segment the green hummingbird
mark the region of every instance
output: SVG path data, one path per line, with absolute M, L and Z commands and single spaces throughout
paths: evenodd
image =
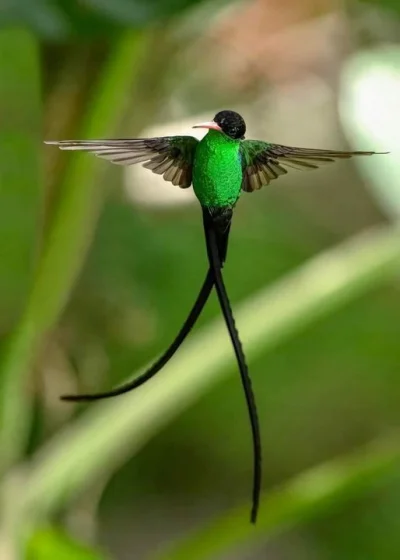
M 358 155 L 371 155 L 378 152 L 366 151 L 341 151 L 292 147 L 256 140 L 245 140 L 246 124 L 241 115 L 231 110 L 224 110 L 217 113 L 212 121 L 197 124 L 192 128 L 205 128 L 209 132 L 199 141 L 191 136 L 174 136 L 134 139 L 48 141 L 47 144 L 57 145 L 60 149 L 87 151 L 116 164 L 127 165 L 138 163 L 180 188 L 189 188 L 192 184 L 195 195 L 201 204 L 209 269 L 198 296 L 187 318 L 175 339 L 166 351 L 149 369 L 136 379 L 109 392 L 61 396 L 65 401 L 90 401 L 120 395 L 140 386 L 154 376 L 173 356 L 193 327 L 207 301 L 214 286 L 237 360 L 250 418 L 253 444 L 253 478 L 251 522 L 255 524 L 258 513 L 262 478 L 261 461 L 261 438 L 256 405 L 244 353 L 235 324 L 222 273 L 227 254 L 229 235 L 234 208 L 242 193 L 255 191 L 286 173 L 288 168 L 307 170 L 316 169 L 321 164 Z

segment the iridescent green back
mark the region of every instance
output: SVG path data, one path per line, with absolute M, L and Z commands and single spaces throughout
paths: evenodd
M 194 191 L 198 199 L 202 206 L 211 207 L 234 206 L 240 195 L 243 175 L 240 154 L 240 140 L 234 140 L 219 132 L 210 130 L 197 146 L 194 160 L 193 175 L 193 185 Z

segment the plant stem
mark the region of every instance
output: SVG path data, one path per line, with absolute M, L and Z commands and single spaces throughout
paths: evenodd
M 72 159 L 67 171 L 59 202 L 39 264 L 33 289 L 26 309 L 19 326 L 15 332 L 2 367 L 3 386 L 0 393 L 2 413 L 0 438 L 1 458 L 0 467 L 3 471 L 16 460 L 25 444 L 27 426 L 22 427 L 20 421 L 21 409 L 18 403 L 24 393 L 24 384 L 33 359 L 45 334 L 56 322 L 64 307 L 81 267 L 92 237 L 103 200 L 97 184 L 99 162 L 94 158 L 87 157 L 83 154 L 76 154 Z M 95 137 L 111 133 L 122 115 L 128 88 L 140 68 L 146 35 L 138 32 L 127 32 L 116 44 L 106 65 L 95 91 L 90 110 L 83 124 L 81 133 L 84 138 Z
M 264 494 L 261 500 L 262 505 L 256 527 L 248 523 L 248 503 L 214 521 L 204 528 L 161 553 L 151 556 L 155 560 L 202 560 L 219 557 L 218 555 L 249 541 L 254 542 L 256 538 L 266 540 L 294 526 L 311 520 L 322 514 L 327 513 L 369 490 L 378 482 L 386 481 L 397 474 L 400 464 L 400 432 L 382 438 L 355 452 L 310 469 L 296 476 L 281 487 Z
M 159 376 L 139 390 L 114 400 L 93 405 L 78 419 L 37 453 L 28 467 L 28 477 L 25 482 L 21 507 L 25 512 L 34 510 L 37 517 L 47 515 L 58 508 L 96 476 L 114 471 L 127 457 L 137 452 L 154 433 L 197 399 L 226 374 L 234 358 L 222 324 L 219 319 L 194 336 Z M 236 313 L 237 321 L 249 358 L 252 359 L 281 343 L 310 324 L 333 312 L 353 299 L 396 275 L 400 269 L 400 226 L 386 226 L 372 229 L 313 259 L 274 285 L 259 292 L 240 306 Z

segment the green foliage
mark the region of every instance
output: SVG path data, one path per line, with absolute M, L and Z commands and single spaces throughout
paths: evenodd
M 396 0 L 361 0 L 366 4 L 374 5 L 377 6 L 375 7 L 388 9 L 397 12 L 400 10 L 400 5 L 398 1 Z
M 397 434 L 393 434 L 385 440 L 378 441 L 350 456 L 323 464 L 303 473 L 282 487 L 264 494 L 262 501 L 263 505 L 256 528 L 245 522 L 248 517 L 248 507 L 242 507 L 215 521 L 168 550 L 154 556 L 158 560 L 202 560 L 212 558 L 244 543 L 251 542 L 256 538 L 264 539 L 269 538 L 297 524 L 308 522 L 316 517 L 320 518 L 341 506 L 346 501 L 371 490 L 377 480 L 392 480 L 400 464 L 400 447 Z
M 47 528 L 45 529 L 37 530 L 32 536 L 29 541 L 27 549 L 26 560 L 53 560 L 57 557 L 57 560 L 106 560 L 106 557 L 99 553 L 95 552 L 83 545 L 74 541 L 63 531 L 53 528 Z
M 71 163 L 71 167 L 66 171 L 65 181 L 51 227 L 43 247 L 34 285 L 23 317 L 12 339 L 3 364 L 3 377 L 9 389 L 3 392 L 3 417 L 0 441 L 3 451 L 1 461 L 3 468 L 14 459 L 25 439 L 21 412 L 24 408 L 16 404 L 23 392 L 23 380 L 29 370 L 32 358 L 37 350 L 43 336 L 54 323 L 62 311 L 82 262 L 95 225 L 102 201 L 102 197 L 94 195 L 98 188 L 95 181 L 97 174 L 96 161 L 79 156 Z M 92 103 L 92 111 L 87 115 L 82 134 L 89 137 L 101 134 L 101 130 L 109 129 L 111 135 L 113 125 L 118 119 L 125 97 L 126 86 L 133 80 L 131 74 L 126 72 L 127 60 L 131 60 L 136 48 L 140 54 L 141 35 L 132 35 L 128 33 L 116 45 L 99 83 L 99 91 Z
M 201 1 L 199 0 L 115 0 L 111 2 L 107 0 L 87 0 L 83 3 L 79 0 L 58 0 L 54 1 L 46 0 L 9 0 L 0 12 L 0 27 L 11 26 L 22 23 L 28 26 L 32 30 L 49 39 L 65 39 L 71 36 L 79 35 L 90 36 L 115 34 L 120 27 L 135 26 L 141 26 L 157 22 L 161 19 L 166 19 Z
M 36 39 L 27 32 L 20 30 L 2 30 L 0 34 L 0 176 L 0 235 L 1 243 L 0 306 L 0 324 L 2 332 L 10 333 L 16 326 L 32 286 L 41 233 L 41 223 L 44 196 L 40 168 L 40 140 L 41 118 L 39 49 Z M 23 444 L 30 421 L 30 397 L 25 391 L 22 376 L 7 366 L 0 371 L 0 384 L 3 396 L 0 400 L 0 442 L 4 439 L 7 424 L 13 445 Z M 16 349 L 19 356 L 30 356 L 30 350 L 22 344 Z M 8 447 L 2 447 L 0 465 L 7 455 Z M 4 347 L 11 342 L 3 339 Z
M 43 200 L 42 180 L 40 167 L 41 147 L 41 115 L 39 49 L 36 39 L 30 33 L 20 30 L 10 30 L 0 32 L 0 150 L 2 163 L 0 167 L 0 228 L 1 250 L 0 301 L 0 328 L 3 332 L 13 326 L 26 300 L 27 293 L 31 287 L 35 262 L 41 234 L 41 223 Z
M 0 374 L 0 505 L 0 558 L 24 557 L 28 560 L 101 560 L 105 556 L 73 540 L 66 531 L 84 511 L 93 535 L 121 557 L 206 558 L 239 551 L 239 547 L 282 538 L 284 558 L 363 559 L 375 556 L 381 560 L 397 560 L 400 553 L 397 521 L 400 485 L 393 475 L 399 464 L 398 434 L 388 433 L 398 421 L 399 293 L 393 286 L 400 268 L 400 232 L 398 222 L 375 225 L 380 218 L 355 168 L 344 166 L 310 175 L 290 174 L 289 180 L 258 194 L 243 196 L 235 217 L 230 258 L 224 271 L 253 377 L 263 434 L 265 487 L 258 526 L 249 525 L 249 436 L 243 402 L 229 341 L 213 301 L 207 306 L 202 321 L 165 371 L 138 392 L 77 411 L 57 400 L 64 390 L 108 388 L 141 369 L 174 337 L 204 275 L 205 255 L 198 207 L 140 207 L 119 194 L 120 171 L 83 154 L 66 154 L 42 145 L 41 139 L 138 135 L 148 126 L 218 104 L 217 100 L 235 98 L 222 62 L 213 94 L 197 72 L 204 47 L 181 42 L 178 20 L 170 18 L 199 3 L 194 0 L 36 1 L 10 0 L 0 8 L 0 318 L 2 350 Z M 194 19 L 198 28 L 207 32 L 218 10 L 214 2 Z M 173 547 L 158 542 L 158 529 L 168 517 L 168 538 L 182 532 Z M 385 177 L 394 193 L 396 174 L 382 175 L 385 159 L 376 160 L 376 177 Z M 204 504 L 211 512 L 209 522 L 196 525 Z M 281 131 L 267 131 L 258 137 L 280 141 Z M 378 132 L 371 131 L 367 142 L 374 148 Z M 264 122 L 257 107 L 244 110 Z M 302 107 L 295 130 L 311 126 L 301 120 Z M 147 190 L 129 177 L 129 188 Z M 82 523 L 78 537 L 90 540 Z M 372 179 L 367 171 L 363 180 L 370 186 Z M 339 244 L 351 232 L 357 235 Z
M 217 321 L 198 334 L 165 369 L 163 375 L 153 380 L 151 390 L 132 393 L 125 398 L 95 405 L 80 418 L 64 436 L 51 442 L 31 469 L 25 485 L 24 498 L 19 515 L 34 510 L 39 517 L 46 516 L 77 494 L 88 481 L 104 472 L 112 472 L 127 456 L 126 438 L 130 441 L 129 453 L 137 451 L 158 430 L 203 394 L 209 385 L 228 372 L 231 361 L 231 348 L 221 321 Z M 400 232 L 398 228 L 380 228 L 320 256 L 273 286 L 254 295 L 237 310 L 238 323 L 242 325 L 241 334 L 252 357 L 275 346 L 320 317 L 331 312 L 382 280 L 395 274 L 400 268 Z M 196 358 L 203 348 L 210 348 L 200 363 Z M 392 453 L 396 460 L 398 452 L 396 448 Z M 97 460 L 99 456 L 103 457 L 102 463 Z M 325 275 L 329 270 L 329 281 Z M 386 464 L 384 454 L 381 459 Z M 301 288 L 299 294 L 295 287 Z

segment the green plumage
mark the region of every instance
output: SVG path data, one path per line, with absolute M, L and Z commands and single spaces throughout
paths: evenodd
M 198 144 L 196 148 L 193 169 L 193 189 L 202 206 L 211 207 L 233 207 L 240 196 L 243 176 L 242 166 L 240 154 L 240 141 L 231 139 L 217 131 L 210 130 Z
M 125 165 L 140 163 L 154 173 L 162 175 L 164 179 L 181 188 L 187 188 L 193 185 L 194 191 L 202 206 L 211 208 L 234 207 L 242 192 L 254 192 L 278 177 L 287 173 L 287 168 L 306 169 L 315 169 L 323 164 L 355 155 L 370 155 L 375 152 L 344 152 L 332 150 L 301 148 L 280 145 L 257 140 L 245 140 L 243 135 L 233 137 L 223 131 L 210 129 L 200 142 L 192 136 L 172 136 L 137 139 L 130 139 L 67 141 L 47 142 L 58 145 L 61 149 L 89 151 L 116 164 Z

